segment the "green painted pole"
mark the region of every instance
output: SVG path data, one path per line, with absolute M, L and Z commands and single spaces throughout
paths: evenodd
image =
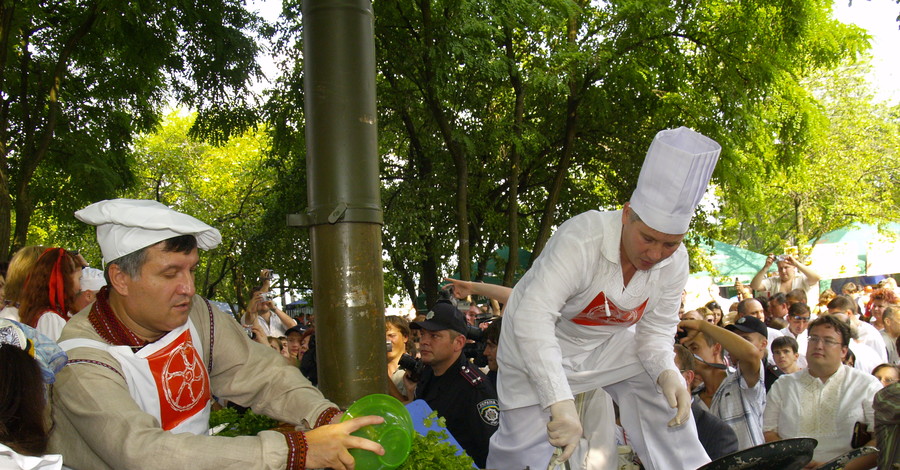
M 308 206 L 305 213 L 289 217 L 289 225 L 309 225 L 311 236 L 313 283 L 313 300 L 315 308 L 319 386 L 324 395 L 344 408 L 364 395 L 387 392 L 387 380 L 381 235 L 383 221 L 380 194 L 375 89 L 374 18 L 371 0 L 304 0 L 302 4 L 303 18 L 305 108 L 307 148 Z

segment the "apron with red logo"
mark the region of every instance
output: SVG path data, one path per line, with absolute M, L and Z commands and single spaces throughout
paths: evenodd
M 208 370 L 196 345 L 200 345 L 200 337 L 190 318 L 187 323 L 134 353 L 130 346 L 116 346 L 93 340 L 79 338 L 62 341 L 59 346 L 67 352 L 77 347 L 89 347 L 107 351 L 118 361 L 132 397 L 142 410 L 158 419 L 163 429 L 176 433 L 189 432 L 195 434 L 207 434 L 211 396 Z

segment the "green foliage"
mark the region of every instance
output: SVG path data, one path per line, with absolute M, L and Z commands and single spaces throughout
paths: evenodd
M 279 425 L 278 421 L 263 415 L 254 414 L 252 410 L 247 410 L 242 414 L 233 408 L 224 408 L 210 412 L 209 426 L 211 429 L 224 424 L 228 425 L 216 433 L 217 436 L 235 437 L 240 436 L 254 436 L 263 431 L 273 429 Z
M 435 421 L 442 430 L 438 431 L 430 430 L 425 436 L 415 433 L 409 457 L 397 470 L 430 470 L 434 469 L 461 470 L 473 468 L 474 462 L 467 454 L 455 455 L 457 449 L 443 440 L 448 438 L 445 420 L 437 417 L 437 412 L 433 412 L 425 420 L 426 426 L 431 427 Z

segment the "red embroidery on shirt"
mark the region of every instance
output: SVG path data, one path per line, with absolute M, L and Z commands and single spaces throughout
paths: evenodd
M 576 324 L 590 326 L 629 326 L 638 322 L 643 314 L 649 299 L 646 300 L 636 308 L 631 310 L 622 309 L 610 301 L 606 299 L 605 294 L 601 291 L 589 304 L 583 311 L 570 320 Z
M 189 330 L 186 330 L 170 344 L 147 358 L 157 389 L 163 430 L 170 430 L 203 409 L 207 405 L 210 398 L 209 380 L 205 366 L 192 343 Z

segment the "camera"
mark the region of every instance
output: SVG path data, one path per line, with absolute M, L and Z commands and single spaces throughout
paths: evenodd
M 775 257 L 775 261 L 778 263 L 782 262 L 787 260 L 787 255 L 779 255 Z
M 400 359 L 398 364 L 400 368 L 407 371 L 410 381 L 417 382 L 421 379 L 421 374 L 424 369 L 424 364 L 421 359 L 418 359 L 408 354 L 403 354 Z
M 256 335 L 251 326 L 247 325 L 243 325 L 245 332 L 250 339 L 254 339 L 255 341 Z
M 260 297 L 262 301 L 270 301 L 274 300 L 277 296 L 274 292 L 264 292 L 260 294 Z

